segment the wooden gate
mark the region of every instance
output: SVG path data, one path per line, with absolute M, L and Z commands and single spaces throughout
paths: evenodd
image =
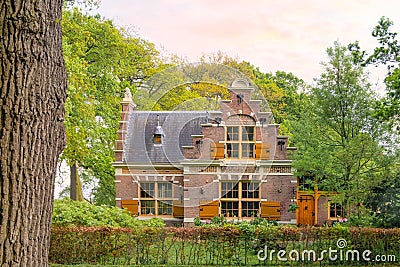
M 297 201 L 299 207 L 298 210 L 298 217 L 297 224 L 301 224 L 303 226 L 309 225 L 312 226 L 315 224 L 315 200 L 313 196 L 309 195 L 300 195 Z

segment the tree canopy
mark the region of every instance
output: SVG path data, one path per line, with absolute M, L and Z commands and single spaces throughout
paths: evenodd
M 97 184 L 94 193 L 93 201 L 99 204 L 108 204 L 113 205 L 115 201 L 114 176 L 114 171 L 111 165 L 114 158 L 114 142 L 117 136 L 118 122 L 120 114 L 120 101 L 126 86 L 134 90 L 162 65 L 158 53 L 153 44 L 131 34 L 123 29 L 117 27 L 109 20 L 105 20 L 98 15 L 94 16 L 82 13 L 77 7 L 63 10 L 63 49 L 68 77 L 68 98 L 66 104 L 66 118 L 67 146 L 62 156 L 70 166 L 78 166 L 84 182 L 95 179 Z M 78 186 L 80 185 L 78 176 Z

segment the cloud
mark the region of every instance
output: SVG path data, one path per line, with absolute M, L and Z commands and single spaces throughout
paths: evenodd
M 371 49 L 376 45 L 370 33 L 380 17 L 385 15 L 392 19 L 397 18 L 397 11 L 400 5 L 397 0 L 366 1 L 362 0 L 340 0 L 332 1 L 310 0 L 283 0 L 279 1 L 265 0 L 238 0 L 234 1 L 222 0 L 145 0 L 102 0 L 99 12 L 108 18 L 115 19 L 116 23 L 125 26 L 133 25 L 138 30 L 140 35 L 171 52 L 184 56 L 193 61 L 198 60 L 202 54 L 214 52 L 220 50 L 248 61 L 266 71 L 284 70 L 293 72 L 301 78 L 310 81 L 319 75 L 319 63 L 325 59 L 325 51 L 327 47 L 332 45 L 335 40 L 339 40 L 344 44 L 360 39 L 361 46 Z

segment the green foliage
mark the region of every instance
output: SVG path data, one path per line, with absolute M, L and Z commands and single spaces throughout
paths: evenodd
M 290 204 L 288 208 L 288 212 L 296 212 L 296 210 L 300 207 L 296 204 Z
M 213 217 L 210 221 L 210 224 L 215 225 L 222 226 L 226 224 L 227 222 L 226 218 L 222 216 L 217 216 Z
M 376 101 L 375 111 L 374 116 L 380 120 L 382 124 L 388 123 L 386 136 L 389 137 L 383 141 L 389 149 L 389 152 L 392 156 L 392 161 L 384 173 L 381 173 L 382 179 L 381 183 L 375 184 L 372 188 L 370 197 L 367 200 L 367 205 L 372 208 L 375 220 L 374 224 L 385 227 L 399 227 L 399 217 L 398 209 L 400 201 L 400 196 L 395 189 L 399 186 L 400 169 L 398 164 L 399 160 L 397 151 L 399 146 L 398 134 L 400 130 L 399 124 L 400 104 L 400 42 L 398 38 L 398 33 L 392 31 L 393 23 L 389 18 L 382 17 L 372 32 L 372 36 L 379 42 L 371 54 L 361 49 L 358 42 L 349 45 L 349 49 L 356 57 L 356 61 L 364 65 L 381 65 L 386 66 L 388 70 L 387 75 L 384 81 L 386 86 L 386 96 Z
M 399 82 L 400 78 L 400 72 L 399 68 L 400 64 L 400 42 L 398 38 L 398 33 L 392 31 L 393 21 L 385 17 L 381 17 L 377 24 L 372 32 L 372 36 L 377 39 L 378 45 L 370 55 L 365 51 L 361 49 L 358 41 L 349 45 L 349 49 L 354 56 L 355 60 L 363 65 L 382 65 L 387 67 L 388 71 L 385 81 L 386 87 L 387 95 L 377 103 L 376 116 L 383 120 L 390 121 L 392 125 L 396 125 L 400 111 L 400 86 Z
M 326 51 L 330 60 L 323 64 L 325 70 L 317 81 L 316 87 L 311 90 L 308 101 L 302 102 L 308 105 L 302 110 L 302 114 L 299 119 L 290 121 L 291 130 L 295 133 L 293 138 L 298 150 L 294 157 L 294 166 L 299 176 L 308 176 L 313 177 L 320 190 L 334 191 L 342 193 L 338 202 L 347 207 L 347 213 L 358 214 L 363 204 L 368 198 L 372 187 L 379 183 L 385 173 L 390 161 L 389 156 L 381 144 L 385 134 L 385 129 L 379 121 L 374 118 L 374 109 L 375 97 L 372 92 L 360 65 L 354 64 L 354 60 L 344 47 L 337 43 Z
M 67 142 L 62 158 L 70 165 L 77 163 L 82 169 L 84 179 L 97 182 L 93 197 L 94 203 L 101 204 L 115 205 L 115 195 L 114 170 L 111 164 L 114 160 L 114 143 L 117 137 L 120 115 L 120 104 L 125 87 L 134 89 L 150 76 L 162 65 L 158 53 L 153 44 L 138 37 L 134 37 L 124 29 L 118 28 L 109 20 L 102 19 L 99 15 L 91 16 L 83 13 L 77 8 L 73 8 L 69 5 L 63 11 L 63 51 L 68 77 L 68 96 L 66 104 L 66 117 L 65 121 Z M 93 5 L 92 1 L 88 1 L 89 5 Z
M 154 218 L 154 219 L 140 221 L 130 215 L 126 210 L 105 205 L 97 206 L 85 201 L 73 201 L 67 198 L 62 200 L 55 200 L 54 204 L 52 222 L 52 226 L 83 226 L 88 227 L 95 226 L 118 227 L 125 227 L 129 228 L 143 226 L 164 226 L 163 220 Z
M 194 219 L 194 225 L 197 226 L 201 226 L 205 224 L 199 219 L 201 218 L 197 217 Z
M 371 191 L 370 196 L 366 202 L 367 206 L 371 207 L 374 212 L 373 216 L 369 216 L 368 219 L 374 219 L 373 224 L 378 226 L 387 228 L 394 227 L 400 228 L 400 213 L 398 212 L 400 209 L 400 195 L 399 191 L 400 183 L 400 174 L 396 171 L 387 176 L 383 179 L 381 183 L 374 186 Z M 397 165 L 394 169 L 399 168 Z

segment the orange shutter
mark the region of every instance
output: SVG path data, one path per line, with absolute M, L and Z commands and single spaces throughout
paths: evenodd
M 279 221 L 280 219 L 280 202 L 264 201 L 262 201 L 261 204 L 261 217 L 265 218 L 269 220 L 274 220 Z
M 210 219 L 216 216 L 218 216 L 219 212 L 219 202 L 217 201 L 200 201 L 200 214 L 199 212 L 200 219 Z
M 184 216 L 184 211 L 183 202 L 181 201 L 173 201 L 173 216 L 177 218 L 183 218 Z
M 256 143 L 256 159 L 264 160 L 269 159 L 269 148 L 270 148 L 269 144 L 265 143 Z
M 224 158 L 225 150 L 225 145 L 222 143 L 214 143 L 214 142 L 210 144 L 210 155 L 211 159 L 222 159 Z
M 127 210 L 133 215 L 138 215 L 138 200 L 121 200 L 122 208 L 128 209 Z

